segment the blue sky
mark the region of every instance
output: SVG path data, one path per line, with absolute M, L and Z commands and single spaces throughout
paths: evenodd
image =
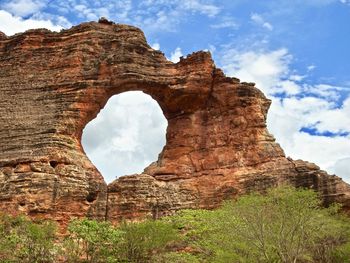
M 168 0 L 111 1 L 61 0 L 0 0 L 0 30 L 9 35 L 31 28 L 46 27 L 54 31 L 87 21 L 96 20 L 102 16 L 119 23 L 131 24 L 139 27 L 143 30 L 150 45 L 163 51 L 170 61 L 176 62 L 180 56 L 204 49 L 210 50 L 217 65 L 223 69 L 227 75 L 238 77 L 243 81 L 253 81 L 273 101 L 268 117 L 268 127 L 289 156 L 314 162 L 323 169 L 341 176 L 350 182 L 350 0 L 286 0 L 272 1 L 222 0 L 188 0 L 184 1 Z M 108 181 L 120 175 L 141 172 L 146 165 L 156 159 L 164 144 L 166 122 L 157 104 L 147 96 L 140 93 L 127 93 L 111 98 L 104 110 L 99 115 L 85 130 L 83 141 L 86 152 Z

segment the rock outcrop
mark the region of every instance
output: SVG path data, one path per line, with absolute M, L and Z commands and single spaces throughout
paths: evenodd
M 270 102 L 252 83 L 245 83 L 233 78 L 227 77 L 217 68 L 208 52 L 193 53 L 176 64 L 168 61 L 160 51 L 153 50 L 147 43 L 141 30 L 131 26 L 102 22 L 85 23 L 57 33 L 42 29 L 29 31 L 9 37 L 0 32 L 0 210 L 12 213 L 22 212 L 34 217 L 52 218 L 65 224 L 71 217 L 89 217 L 118 221 L 124 218 L 133 219 L 145 216 L 159 217 L 184 208 L 215 208 L 224 200 L 255 190 L 263 191 L 267 188 L 287 183 L 297 186 L 312 188 L 320 192 L 326 204 L 335 201 L 342 202 L 347 210 L 350 206 L 350 186 L 337 177 L 329 175 L 313 164 L 299 160 L 295 161 L 286 156 L 266 127 L 266 117 Z M 86 156 L 81 145 L 81 133 L 86 124 L 95 117 L 111 96 L 130 90 L 140 90 L 152 96 L 159 104 L 168 122 L 166 144 L 157 161 L 146 168 L 143 174 L 121 177 L 107 186 L 100 174 Z

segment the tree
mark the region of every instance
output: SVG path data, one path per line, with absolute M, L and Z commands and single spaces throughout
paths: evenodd
M 56 234 L 56 224 L 53 222 L 45 220 L 41 220 L 33 222 L 24 216 L 11 217 L 3 214 L 0 218 L 0 258 L 1 262 L 14 262 L 43 263 L 54 262 L 57 252 L 55 244 Z
M 202 262 L 199 258 L 194 255 L 190 253 L 184 252 L 170 252 L 168 253 L 163 253 L 155 256 L 152 260 L 152 262 L 157 263 L 170 263 L 168 262 L 175 263 L 198 263 Z
M 68 262 L 91 262 L 95 263 L 100 262 L 117 262 L 118 258 L 119 248 L 122 237 L 122 232 L 106 221 L 99 222 L 95 220 L 83 219 L 77 219 L 70 222 L 68 229 L 69 232 L 63 244 L 64 259 Z
M 163 220 L 148 220 L 141 222 L 136 222 L 122 223 L 119 229 L 123 232 L 123 240 L 120 251 L 121 253 L 121 259 L 127 262 L 142 263 L 146 262 L 150 262 L 153 256 L 158 254 L 164 252 L 166 246 L 177 240 L 178 240 L 178 236 L 177 231 L 173 226 L 173 225 Z
M 320 199 L 315 191 L 300 189 L 295 189 L 291 187 L 283 187 L 269 190 L 266 195 L 255 193 L 241 197 L 235 202 L 229 202 L 207 219 L 207 230 L 201 236 L 200 243 L 209 253 L 212 262 L 310 262 L 332 262 L 332 252 L 336 247 L 349 240 L 348 229 L 349 221 L 340 220 L 336 214 L 339 207 L 322 208 Z

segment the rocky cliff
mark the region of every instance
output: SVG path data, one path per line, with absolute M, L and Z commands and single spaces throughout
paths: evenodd
M 184 208 L 212 208 L 218 206 L 223 200 L 255 190 L 261 190 L 286 183 L 314 189 L 320 192 L 326 204 L 335 201 L 343 203 L 346 209 L 350 209 L 350 186 L 337 177 L 329 175 L 313 164 L 299 160 L 295 161 L 286 156 L 266 127 L 266 117 L 270 102 L 252 83 L 241 82 L 237 79 L 227 77 L 217 68 L 208 52 L 193 53 L 176 64 L 168 61 L 161 52 L 152 49 L 147 43 L 141 30 L 134 27 L 101 21 L 82 24 L 57 34 L 43 29 L 30 31 L 10 37 L 0 34 L 0 211 L 15 213 L 21 212 L 33 217 L 52 218 L 65 224 L 71 217 L 90 217 L 117 221 L 123 218 L 133 219 L 145 216 L 159 217 Z M 168 122 L 166 144 L 157 161 L 145 169 L 143 174 L 121 177 L 107 186 L 100 174 L 86 156 L 81 145 L 81 133 L 86 124 L 95 117 L 111 96 L 130 90 L 140 90 L 152 96 L 159 104 Z

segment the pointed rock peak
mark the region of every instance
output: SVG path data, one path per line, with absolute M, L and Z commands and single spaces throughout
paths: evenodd
M 8 36 L 4 33 L 0 31 L 0 39 L 6 39 L 7 37 Z
M 116 24 L 112 21 L 109 21 L 107 18 L 103 17 L 101 17 L 98 21 L 98 23 L 111 25 Z

